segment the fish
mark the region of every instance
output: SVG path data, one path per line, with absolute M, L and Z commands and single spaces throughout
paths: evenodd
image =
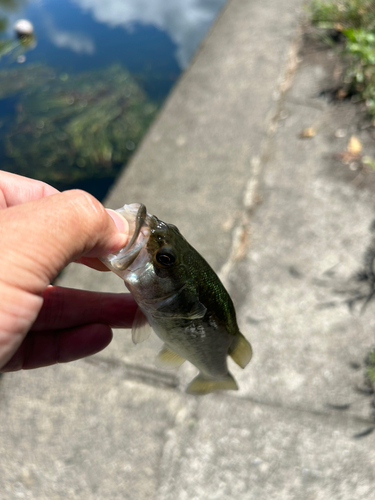
M 245 368 L 252 357 L 252 349 L 250 344 L 240 331 L 237 323 L 234 305 L 228 293 L 217 275 L 207 262 L 186 240 L 175 225 L 163 222 L 155 216 L 148 213 L 144 204 L 133 203 L 116 210 L 129 223 L 130 240 L 124 248 L 101 259 L 106 266 L 124 280 L 126 286 L 138 304 L 138 308 L 132 328 L 132 338 L 134 343 L 141 343 L 149 336 L 150 327 L 164 343 L 157 357 L 158 365 L 170 369 L 179 367 L 187 360 L 200 371 L 188 386 L 186 392 L 195 395 L 203 395 L 219 390 L 238 390 L 238 386 L 227 365 L 227 357 L 230 356 L 241 368 Z

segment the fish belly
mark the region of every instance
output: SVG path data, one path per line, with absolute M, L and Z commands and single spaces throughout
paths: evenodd
M 209 378 L 218 379 L 227 377 L 228 372 L 227 361 L 228 349 L 234 339 L 227 332 L 202 320 L 156 321 L 151 321 L 151 325 L 155 332 L 165 343 L 171 350 L 175 352 L 198 368 L 203 375 Z

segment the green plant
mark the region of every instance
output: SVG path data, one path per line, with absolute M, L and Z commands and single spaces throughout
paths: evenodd
M 374 0 L 335 0 L 331 1 L 317 0 L 313 0 L 310 9 L 312 23 L 326 29 L 347 29 L 349 28 L 371 30 L 375 29 L 375 7 Z
M 9 37 L 6 33 L 9 26 L 8 18 L 4 15 L 6 11 L 10 12 L 15 11 L 20 8 L 23 3 L 24 5 L 24 0 L 0 0 L 0 7 L 1 11 L 0 22 L 0 60 L 2 56 L 12 54 L 14 61 L 19 55 L 23 55 L 26 51 L 35 47 L 35 38 L 33 35 L 17 39 L 14 35 Z
M 344 82 L 348 88 L 351 94 L 357 94 L 361 99 L 365 101 L 369 111 L 373 115 L 375 115 L 375 32 L 371 32 L 363 29 L 355 29 L 351 28 L 343 31 L 343 33 L 347 39 L 346 44 L 345 52 L 350 55 L 350 63 L 344 78 Z
M 314 0 L 311 7 L 311 17 L 312 23 L 323 29 L 333 29 L 342 33 L 345 42 L 342 50 L 347 59 L 347 69 L 344 75 L 342 85 L 346 95 L 356 96 L 358 100 L 365 101 L 368 110 L 371 115 L 375 117 L 375 0 L 335 0 L 327 2 L 320 0 Z

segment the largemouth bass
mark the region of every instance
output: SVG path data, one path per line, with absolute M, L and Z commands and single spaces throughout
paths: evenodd
M 146 320 L 158 336 L 164 341 L 164 345 L 158 356 L 158 360 L 161 365 L 168 368 L 177 368 L 187 359 L 200 371 L 187 388 L 189 394 L 205 394 L 218 390 L 238 390 L 237 384 L 227 367 L 228 354 L 243 369 L 251 359 L 252 353 L 250 344 L 240 332 L 237 325 L 235 309 L 230 297 L 217 275 L 205 260 L 185 239 L 174 225 L 162 222 L 155 216 L 148 214 L 143 204 L 130 204 L 116 211 L 129 222 L 131 239 L 123 249 L 102 259 L 109 269 L 121 277 L 132 294 L 139 307 L 132 330 L 133 342 L 138 343 L 147 338 Z

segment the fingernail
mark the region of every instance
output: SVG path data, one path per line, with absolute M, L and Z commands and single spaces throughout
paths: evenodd
M 129 232 L 129 225 L 126 219 L 117 212 L 111 209 L 106 209 L 107 212 L 114 222 L 119 232 L 126 234 Z

